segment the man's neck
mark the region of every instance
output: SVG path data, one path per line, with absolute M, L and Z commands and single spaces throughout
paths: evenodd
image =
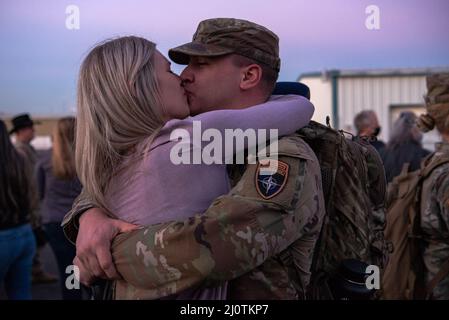
M 243 109 L 266 102 L 267 99 L 262 96 L 258 95 L 248 95 L 244 96 L 241 96 L 229 103 L 225 108 L 226 109 Z
M 372 135 L 369 131 L 361 131 L 358 135 L 361 137 L 368 137 Z

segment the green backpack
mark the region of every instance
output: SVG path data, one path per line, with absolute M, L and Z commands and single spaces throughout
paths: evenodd
M 385 171 L 379 155 L 366 139 L 355 137 L 351 139 L 346 138 L 345 133 L 319 123 L 311 121 L 309 125 L 303 128 L 298 132 L 314 151 L 320 163 L 324 196 L 326 205 L 326 215 L 324 219 L 319 241 L 316 246 L 311 271 L 311 280 L 309 285 L 307 297 L 311 299 L 335 299 L 329 287 L 329 280 L 343 261 L 349 259 L 354 259 L 369 265 L 376 265 L 383 268 L 389 248 L 383 237 L 383 232 L 385 224 L 385 208 L 386 186 Z

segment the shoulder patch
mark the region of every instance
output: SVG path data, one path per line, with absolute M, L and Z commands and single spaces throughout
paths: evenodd
M 255 179 L 255 184 L 257 192 L 262 198 L 266 200 L 272 198 L 281 192 L 285 186 L 288 178 L 289 165 L 282 161 L 269 159 L 271 160 L 264 160 L 259 162 L 256 170 Z

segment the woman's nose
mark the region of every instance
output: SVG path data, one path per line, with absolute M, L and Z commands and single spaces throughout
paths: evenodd
M 181 72 L 180 76 L 182 83 L 182 85 L 193 82 L 193 73 L 189 71 L 189 67 L 187 67 Z

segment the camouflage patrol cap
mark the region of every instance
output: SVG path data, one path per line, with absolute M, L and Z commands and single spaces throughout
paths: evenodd
M 216 18 L 205 20 L 200 22 L 191 42 L 185 44 L 169 50 L 169 57 L 175 62 L 181 64 L 188 64 L 190 56 L 194 56 L 215 57 L 233 53 L 241 55 L 254 60 L 269 67 L 278 72 L 280 68 L 279 47 L 279 38 L 272 32 L 266 28 L 255 23 L 245 20 L 229 18 Z
M 449 73 L 438 73 L 440 74 L 435 74 L 427 76 L 426 80 L 427 86 L 428 91 L 425 97 L 427 104 L 434 104 L 438 103 L 449 102 Z
M 439 131 L 442 132 L 449 133 L 449 73 L 440 73 L 431 75 L 426 78 L 428 92 L 425 97 L 426 105 L 426 114 L 421 115 L 418 122 L 418 126 L 422 131 L 427 132 L 432 130 L 436 126 Z

